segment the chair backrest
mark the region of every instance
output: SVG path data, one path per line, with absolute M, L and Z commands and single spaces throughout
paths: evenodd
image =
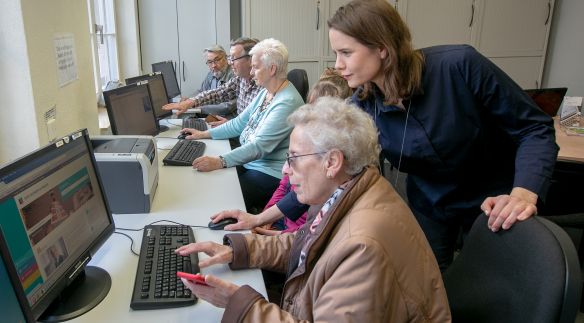
M 473 225 L 465 241 L 461 252 L 443 276 L 454 322 L 574 322 L 579 306 L 581 291 L 580 268 L 575 247 L 565 231 L 550 221 L 536 216 L 522 222 L 518 222 L 510 229 L 494 233 L 487 228 L 487 216 L 480 215 Z
M 287 73 L 287 78 L 295 87 L 300 94 L 305 103 L 307 98 L 306 98 L 309 88 L 309 83 L 307 73 L 304 69 L 292 69 Z

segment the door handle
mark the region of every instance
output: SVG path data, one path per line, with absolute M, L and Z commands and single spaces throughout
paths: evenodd
M 475 8 L 474 1 L 471 6 L 471 18 L 470 20 L 469 27 L 472 27 L 474 20 L 474 16 Z
M 548 0 L 548 11 L 546 19 L 544 25 L 547 25 L 549 21 L 551 12 L 551 4 Z

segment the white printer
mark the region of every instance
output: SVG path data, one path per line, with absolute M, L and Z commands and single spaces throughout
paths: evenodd
M 119 136 L 95 136 L 91 138 L 98 169 L 110 208 L 113 213 L 123 214 L 132 213 L 149 213 L 158 183 L 158 159 L 155 139 L 150 136 Z

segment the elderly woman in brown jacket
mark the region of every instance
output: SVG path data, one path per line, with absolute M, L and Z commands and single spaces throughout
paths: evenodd
M 305 105 L 289 117 L 288 121 L 295 127 L 290 138 L 287 173 L 301 203 L 312 205 L 306 225 L 298 232 L 273 236 L 230 234 L 225 236 L 224 245 L 208 242 L 191 244 L 177 249 L 178 254 L 184 255 L 194 252 L 204 252 L 211 256 L 199 262 L 201 267 L 219 263 L 228 263 L 232 269 L 249 268 L 261 268 L 288 273 L 280 306 L 269 302 L 249 286 L 238 286 L 209 275 L 205 276 L 206 286 L 182 279 L 185 284 L 198 297 L 225 309 L 222 322 L 277 322 L 281 321 L 364 322 L 447 322 L 451 320 L 446 294 L 435 258 L 418 224 L 405 203 L 374 166 L 378 160 L 377 131 L 370 117 L 356 108 L 334 98 L 321 98 L 315 104 Z

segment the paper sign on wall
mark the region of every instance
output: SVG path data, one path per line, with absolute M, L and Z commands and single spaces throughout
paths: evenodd
M 55 48 L 58 81 L 60 88 L 78 79 L 76 61 L 76 55 L 73 34 L 60 34 L 55 36 L 54 40 Z

